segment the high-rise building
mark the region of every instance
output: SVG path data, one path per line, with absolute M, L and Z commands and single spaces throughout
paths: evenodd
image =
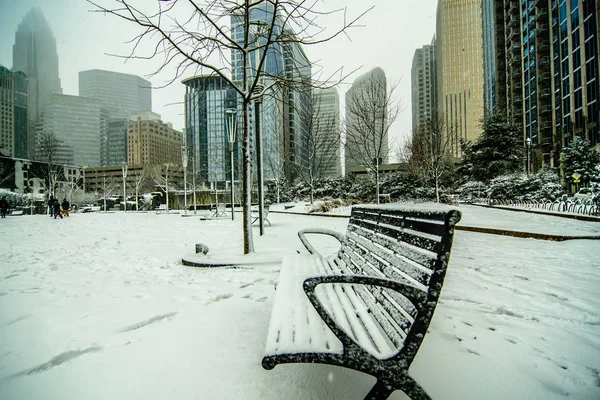
M 300 168 L 306 168 L 308 161 L 307 147 L 308 121 L 301 116 L 306 114 L 311 97 L 310 83 L 311 79 L 311 64 L 300 43 L 291 40 L 286 43 L 274 43 L 270 45 L 262 71 L 264 78 L 262 84 L 267 86 L 279 77 L 294 83 L 272 91 L 263 98 L 260 122 L 263 148 L 275 149 L 280 153 L 277 157 L 271 152 L 270 156 L 284 160 L 286 178 L 291 181 L 296 178 L 296 171 Z M 269 26 L 273 18 L 273 6 L 265 0 L 251 10 L 250 19 L 254 21 L 263 21 Z M 232 74 L 234 81 L 241 82 L 243 69 L 241 52 L 232 50 Z M 242 43 L 244 32 L 244 19 L 239 15 L 232 15 L 231 24 L 235 40 Z M 277 16 L 274 28 L 275 36 L 283 32 L 291 38 L 295 35 L 288 26 L 284 26 L 283 17 Z M 253 51 L 250 56 L 250 65 L 254 71 L 261 56 L 260 51 Z M 254 36 L 259 44 L 267 43 L 264 34 L 251 30 L 250 34 Z M 251 116 L 250 132 L 251 138 L 255 137 L 255 117 L 253 112 Z M 266 179 L 274 179 L 276 172 L 268 168 L 264 171 Z M 259 27 L 260 23 L 253 26 Z
M 484 88 L 482 30 L 482 0 L 439 0 L 437 12 L 436 39 L 437 113 L 445 119 L 446 126 L 451 135 L 451 147 L 453 155 L 457 157 L 461 157 L 460 139 L 474 141 L 481 135 L 481 120 L 484 114 Z
M 347 175 L 352 167 L 365 166 L 366 162 L 382 164 L 387 164 L 389 147 L 388 138 L 388 105 L 387 81 L 384 71 L 378 67 L 357 78 L 345 95 L 347 127 L 345 146 L 345 174 Z M 379 160 L 365 160 L 371 156 Z
M 47 158 L 41 145 L 45 137 L 52 135 L 59 141 L 57 159 L 53 162 L 63 164 L 97 166 L 102 165 L 102 150 L 103 143 L 106 139 L 108 115 L 106 110 L 102 105 L 100 101 L 96 99 L 69 95 L 53 94 L 38 125 L 37 145 L 38 151 L 37 158 L 43 161 Z
M 312 118 L 317 118 L 318 122 L 315 127 L 316 132 L 312 133 L 317 137 L 316 143 L 322 147 L 316 151 L 315 157 L 319 160 L 318 165 L 322 172 L 321 176 L 335 178 L 341 176 L 341 160 L 340 151 L 341 139 L 339 94 L 335 87 L 327 89 L 315 89 L 313 96 L 314 98 L 316 115 Z
M 128 155 L 127 164 L 136 164 L 153 165 L 165 163 L 181 164 L 181 148 L 183 144 L 183 138 L 181 132 L 174 130 L 171 123 L 164 123 L 161 119 L 160 115 L 149 111 L 131 114 L 128 123 Z
M 15 37 L 15 42 L 13 46 L 13 71 L 21 71 L 26 75 L 29 81 L 28 88 L 29 105 L 28 109 L 29 127 L 28 153 L 31 158 L 35 152 L 35 139 L 33 126 L 40 121 L 41 116 L 53 94 L 62 94 L 62 89 L 59 74 L 59 68 L 56 41 L 50 28 L 40 9 L 34 8 L 25 15 L 23 20 L 19 25 Z
M 185 142 L 188 149 L 190 168 L 196 174 L 198 182 L 205 183 L 211 187 L 224 188 L 227 180 L 231 181 L 230 166 L 230 155 L 228 142 L 229 124 L 226 113 L 226 107 L 237 111 L 236 99 L 237 95 L 229 83 L 223 78 L 216 76 L 197 76 L 186 79 L 182 82 L 186 87 L 185 102 Z M 235 160 L 239 160 L 241 138 L 240 134 L 241 124 L 237 124 L 238 134 L 235 142 L 234 153 Z M 240 175 L 234 169 L 234 178 Z
M 482 43 L 483 47 L 484 86 L 484 107 L 486 114 L 495 110 L 497 102 L 496 91 L 497 80 L 496 65 L 496 41 L 494 17 L 495 0 L 482 0 L 482 23 L 483 39 Z
M 558 167 L 561 151 L 575 136 L 584 137 L 594 146 L 600 147 L 600 115 L 598 103 L 600 75 L 599 56 L 600 39 L 598 31 L 599 17 L 598 3 L 591 0 L 541 0 L 537 2 L 494 0 L 494 18 L 496 38 L 496 58 L 499 79 L 496 92 L 499 103 L 505 104 L 508 116 L 523 129 L 523 146 L 532 143 L 532 166 L 534 171 L 544 166 Z M 505 86 L 500 86 L 500 79 L 505 79 Z
M 103 149 L 104 157 L 103 165 L 110 166 L 120 165 L 124 162 L 127 162 L 127 139 L 128 119 L 120 118 L 116 119 L 109 119 L 107 125 L 107 131 L 105 148 Z
M 152 102 L 151 83 L 141 77 L 134 75 L 103 70 L 95 69 L 79 72 L 79 96 L 92 97 L 100 100 L 108 112 L 110 119 L 127 119 L 132 113 L 152 110 Z
M 426 121 L 432 117 L 436 107 L 435 98 L 435 85 L 436 81 L 435 70 L 435 37 L 431 44 L 423 46 L 421 49 L 417 49 L 413 57 L 411 73 L 412 105 L 412 129 L 415 130 Z
M 12 72 L 0 65 L 0 152 L 5 156 L 19 158 L 29 158 L 28 149 L 28 80 L 24 73 L 20 72 Z

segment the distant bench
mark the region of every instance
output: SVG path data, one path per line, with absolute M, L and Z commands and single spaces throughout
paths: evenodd
M 259 220 L 259 211 L 258 207 L 254 207 L 251 209 L 251 213 L 252 223 L 253 224 Z M 271 226 L 270 222 L 268 219 L 269 209 L 269 205 L 264 205 L 263 208 L 263 223 L 266 222 Z
M 311 255 L 297 255 L 284 259 L 277 286 L 262 366 L 269 370 L 282 363 L 319 363 L 337 365 L 371 374 L 377 378 L 377 382 L 365 398 L 370 399 L 386 398 L 395 390 L 400 389 L 413 399 L 429 399 L 427 393 L 407 373 L 425 336 L 440 295 L 450 255 L 455 224 L 460 220 L 461 212 L 446 206 L 419 207 L 385 206 L 361 206 L 353 207 L 346 234 L 324 229 L 304 229 L 297 234 Z M 339 251 L 333 259 L 323 258 L 305 237 L 309 234 L 326 234 L 337 238 L 342 245 Z

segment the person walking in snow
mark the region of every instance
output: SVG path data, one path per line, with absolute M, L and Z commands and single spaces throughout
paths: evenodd
M 54 204 L 55 200 L 51 195 L 48 201 L 49 213 L 49 214 L 51 217 L 54 216 Z
M 9 206 L 8 201 L 7 201 L 5 196 L 3 196 L 1 200 L 0 198 L 0 208 L 1 218 L 6 218 L 6 214 L 7 216 Z
M 53 206 L 54 214 L 54 218 L 55 220 L 57 216 L 63 219 L 63 217 L 61 214 L 61 208 L 58 199 L 55 199 L 54 202 Z
M 65 197 L 61 205 L 62 208 L 61 215 L 66 215 L 64 216 L 69 217 L 70 208 L 70 204 Z

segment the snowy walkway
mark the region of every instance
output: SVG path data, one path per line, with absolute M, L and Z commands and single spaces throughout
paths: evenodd
M 240 220 L 203 221 L 172 215 L 116 213 L 112 214 L 75 214 L 62 221 L 40 216 L 9 218 L 0 222 L 0 399 L 282 399 L 359 399 L 368 391 L 373 379 L 355 371 L 320 365 L 286 365 L 265 372 L 260 365 L 279 265 L 272 264 L 246 268 L 203 269 L 183 267 L 179 262 L 183 255 L 193 253 L 193 243 L 206 243 L 213 252 L 241 254 Z M 577 240 L 558 243 L 457 231 L 446 283 L 431 328 L 410 371 L 435 399 L 585 399 L 600 398 L 600 241 Z M 463 223 L 505 228 L 509 226 L 547 233 L 600 235 L 600 224 L 528 214 L 463 206 Z M 309 225 L 345 230 L 346 219 L 274 214 L 263 238 L 254 230 L 257 252 L 303 250 L 295 232 Z M 334 240 L 320 244 L 334 252 Z

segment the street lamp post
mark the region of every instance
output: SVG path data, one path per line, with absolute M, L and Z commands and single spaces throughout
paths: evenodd
M 187 146 L 183 145 L 185 146 L 182 146 L 182 164 L 184 176 L 184 213 L 187 214 L 187 169 L 188 159 Z
M 526 156 L 527 160 L 526 169 L 526 174 L 529 175 L 531 167 L 530 169 L 531 158 L 530 160 L 531 139 L 527 137 L 526 142 L 526 152 L 527 152 Z
M 127 162 L 122 162 L 122 166 L 123 184 L 123 196 L 124 212 L 126 212 L 126 185 L 127 169 L 128 167 Z
M 226 121 L 228 129 L 228 139 L 230 155 L 230 165 L 231 185 L 230 189 L 231 201 L 231 208 L 232 220 L 234 220 L 234 203 L 235 205 L 234 196 L 234 146 L 236 137 L 236 117 L 237 109 L 233 108 L 227 108 L 225 111 L 227 117 Z

